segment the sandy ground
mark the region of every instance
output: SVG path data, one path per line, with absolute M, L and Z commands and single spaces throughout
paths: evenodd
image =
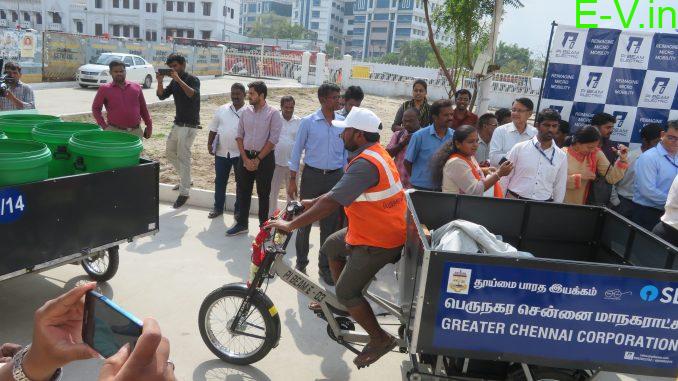
M 201 123 L 205 127 L 198 132 L 193 148 L 192 174 L 195 188 L 210 189 L 214 189 L 214 162 L 213 157 L 209 155 L 207 148 L 208 131 L 206 127 L 210 123 L 217 108 L 230 100 L 225 96 L 210 99 L 201 103 Z M 173 104 L 158 104 L 151 106 L 151 115 L 153 120 L 154 130 L 152 138 L 144 142 L 145 148 L 143 155 L 160 162 L 161 167 L 160 180 L 164 183 L 178 183 L 179 179 L 177 172 L 168 162 L 165 156 L 165 143 L 173 122 L 175 111 Z M 298 89 L 285 88 L 281 89 L 269 89 L 269 103 L 277 107 L 283 95 L 292 95 L 296 101 L 296 107 L 295 114 L 301 117 L 305 116 L 315 111 L 319 108 L 316 89 Z M 382 134 L 381 143 L 386 145 L 391 137 L 390 126 L 400 105 L 405 99 L 390 98 L 367 95 L 361 105 L 374 111 L 384 122 L 385 130 Z M 92 118 L 88 115 L 63 119 L 92 122 Z M 235 192 L 235 181 L 234 176 L 229 176 L 228 192 Z

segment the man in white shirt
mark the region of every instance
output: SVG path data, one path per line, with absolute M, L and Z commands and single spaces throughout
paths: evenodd
M 243 84 L 236 83 L 231 86 L 231 102 L 221 106 L 217 109 L 213 118 L 209 125 L 208 148 L 209 153 L 215 156 L 215 201 L 213 209 L 209 213 L 208 218 L 215 218 L 223 214 L 224 209 L 226 188 L 231 170 L 235 173 L 235 167 L 238 161 L 240 155 L 236 140 L 239 122 L 240 117 L 244 109 L 244 103 L 246 90 Z M 234 215 L 237 216 L 239 211 L 239 203 L 236 197 L 234 208 Z
M 610 202 L 616 212 L 629 219 L 633 218 L 632 217 L 635 176 L 635 162 L 642 153 L 656 146 L 661 139 L 661 135 L 664 130 L 661 124 L 652 123 L 645 126 L 640 130 L 641 142 L 641 147 L 630 151 L 628 155 L 628 168 L 622 180 L 615 184 L 612 190 Z
M 660 221 L 654 228 L 652 232 L 672 245 L 678 247 L 678 176 L 676 176 L 670 188 L 665 206 L 665 212 L 660 219 Z
M 513 147 L 518 143 L 530 140 L 538 133 L 534 126 L 527 123 L 532 114 L 534 109 L 534 103 L 528 98 L 519 98 L 514 101 L 511 110 L 511 116 L 512 122 L 501 126 L 497 128 L 492 136 L 489 152 L 489 158 L 491 166 L 498 167 L 499 163 Z
M 278 143 L 274 152 L 276 165 L 272 180 L 269 207 L 269 217 L 272 217 L 278 208 L 278 200 L 280 189 L 288 183 L 290 175 L 289 163 L 292 151 L 300 124 L 301 118 L 294 115 L 295 103 L 295 99 L 291 96 L 283 96 L 281 99 L 281 114 L 283 118 L 283 124 Z M 289 195 L 286 201 L 290 201 Z
M 557 147 L 553 139 L 559 128 L 561 119 L 559 113 L 550 109 L 546 109 L 539 113 L 536 119 L 537 135 L 530 140 L 516 144 L 506 155 L 508 161 L 514 163 L 514 170 L 507 176 L 502 178 L 501 184 L 506 191 L 506 197 L 511 198 L 562 203 L 565 195 L 567 179 L 567 155 Z

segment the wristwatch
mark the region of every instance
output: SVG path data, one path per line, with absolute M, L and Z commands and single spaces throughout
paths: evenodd
M 12 375 L 15 381 L 32 381 L 25 374 L 23 370 L 23 364 L 24 358 L 30 347 L 30 344 L 18 352 L 13 358 L 13 364 Z M 52 377 L 49 381 L 60 381 L 62 377 L 62 368 L 59 368 Z

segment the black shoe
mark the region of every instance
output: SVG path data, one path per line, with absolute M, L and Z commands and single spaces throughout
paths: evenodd
M 248 227 L 244 226 L 242 226 L 236 223 L 230 228 L 226 231 L 226 236 L 233 236 L 241 234 L 245 234 L 248 233 Z
M 223 214 L 223 211 L 219 211 L 213 210 L 209 212 L 208 217 L 210 219 L 216 218 L 217 217 Z
M 306 266 L 297 266 L 299 265 L 295 266 L 296 269 L 302 273 L 306 275 L 308 275 L 306 270 Z
M 189 197 L 190 196 L 179 195 L 175 202 L 173 206 L 174 209 L 177 209 L 181 207 L 185 204 Z
M 326 284 L 330 286 L 334 286 L 336 284 L 335 283 L 333 279 L 329 270 L 326 270 L 320 269 L 319 272 L 320 277 Z

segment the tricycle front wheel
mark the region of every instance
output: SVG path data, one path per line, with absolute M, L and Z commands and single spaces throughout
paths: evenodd
M 81 261 L 81 265 L 89 276 L 89 277 L 98 282 L 104 282 L 112 279 L 117 272 L 119 264 L 119 246 L 114 246 L 104 250 L 103 250 Z
M 243 285 L 235 284 L 225 286 L 210 293 L 202 303 L 199 314 L 199 328 L 203 341 L 212 352 L 223 361 L 239 365 L 247 365 L 258 361 L 265 357 L 272 348 L 276 346 L 280 337 L 279 317 L 272 303 L 266 296 L 257 290 L 250 301 L 251 305 L 249 310 L 240 318 L 235 330 L 231 329 L 237 314 L 249 290 Z

